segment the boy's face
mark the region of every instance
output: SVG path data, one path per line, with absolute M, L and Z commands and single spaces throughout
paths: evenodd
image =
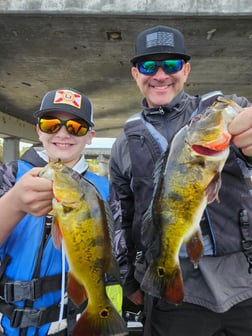
M 36 128 L 39 138 L 43 146 L 46 151 L 50 161 L 60 160 L 69 167 L 73 167 L 78 161 L 80 157 L 84 150 L 86 144 L 91 144 L 93 138 L 95 134 L 95 130 L 90 130 L 86 135 L 82 136 L 78 136 L 72 135 L 68 133 L 65 126 L 62 126 L 58 132 L 51 134 L 45 133 L 41 131 L 37 124 Z M 47 116 L 54 117 L 61 119 L 61 120 L 76 119 L 74 115 L 64 112 L 57 112 L 53 111 L 47 114 Z

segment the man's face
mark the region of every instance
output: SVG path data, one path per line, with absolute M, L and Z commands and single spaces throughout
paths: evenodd
M 149 107 L 155 107 L 169 104 L 183 89 L 186 81 L 190 72 L 190 63 L 185 63 L 180 71 L 172 74 L 167 74 L 160 66 L 157 71 L 157 72 L 152 75 L 145 75 L 139 72 L 138 67 L 132 67 L 132 75 L 136 82 L 143 96 L 145 97 Z M 146 59 L 147 60 L 159 60 L 159 61 L 167 59 L 168 57 L 155 55 Z

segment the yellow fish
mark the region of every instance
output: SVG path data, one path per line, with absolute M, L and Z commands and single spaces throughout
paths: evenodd
M 67 286 L 68 294 L 78 306 L 88 297 L 88 305 L 77 322 L 73 332 L 73 336 L 122 336 L 128 334 L 126 324 L 107 296 L 104 281 L 104 274 L 110 271 L 111 267 L 112 255 L 111 242 L 108 224 L 109 219 L 107 203 L 102 200 L 94 185 L 73 170 L 67 167 L 60 162 L 50 162 L 42 171 L 40 176 L 53 180 L 53 191 L 54 195 L 53 206 L 53 214 L 55 218 L 52 231 L 55 246 L 59 249 L 62 241 L 70 268 Z
M 182 244 L 185 243 L 188 255 L 191 261 L 196 267 L 204 251 L 200 227 L 200 221 L 207 204 L 218 198 L 218 191 L 221 185 L 221 172 L 229 153 L 229 147 L 231 136 L 228 131 L 228 125 L 242 109 L 233 100 L 218 97 L 214 103 L 201 115 L 196 116 L 191 122 L 180 130 L 173 138 L 170 149 L 164 153 L 164 157 L 157 168 L 155 179 L 155 189 L 152 203 L 146 213 L 142 233 L 143 240 L 147 248 L 147 254 L 150 262 L 141 284 L 142 290 L 155 297 L 161 297 L 172 303 L 177 304 L 181 303 L 184 297 L 183 282 L 179 261 L 179 252 Z

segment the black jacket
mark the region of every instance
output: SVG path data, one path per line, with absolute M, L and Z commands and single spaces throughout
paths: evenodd
M 125 295 L 130 295 L 138 288 L 145 270 L 145 261 L 142 253 L 145 249 L 140 238 L 140 234 L 142 222 L 142 217 L 151 200 L 153 192 L 153 173 L 155 164 L 162 152 L 162 136 L 168 146 L 174 134 L 190 120 L 192 114 L 197 108 L 200 102 L 200 97 L 190 96 L 183 92 L 168 106 L 153 109 L 146 108 L 145 101 L 141 119 L 147 121 L 147 126 L 138 118 L 132 118 L 125 124 L 125 128 L 113 146 L 110 161 L 110 202 L 116 224 L 115 229 L 116 236 L 115 247 L 124 282 Z M 244 208 L 248 209 L 251 219 L 250 234 L 252 238 L 252 201 L 250 180 L 245 178 L 249 174 L 250 160 L 242 155 L 238 149 L 232 146 L 230 154 L 222 173 L 222 185 L 219 195 L 221 202 L 214 202 L 208 206 L 208 219 L 207 223 L 211 227 L 205 228 L 206 234 L 211 235 L 212 251 L 212 258 L 242 252 L 241 243 L 242 239 L 239 224 L 239 211 Z M 251 105 L 246 99 L 241 97 L 232 96 L 230 97 L 243 107 Z M 160 141 L 148 129 L 149 122 L 161 134 Z M 218 310 L 213 303 L 212 310 Z M 242 253 L 240 257 L 247 261 Z M 189 285 L 190 297 L 192 285 Z M 211 105 L 210 99 L 207 105 Z M 191 298 L 187 299 L 191 303 Z M 227 309 L 222 306 L 222 310 Z M 185 300 L 187 300 L 186 291 Z

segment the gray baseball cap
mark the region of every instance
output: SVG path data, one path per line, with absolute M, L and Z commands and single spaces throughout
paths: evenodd
M 163 54 L 167 54 L 168 58 L 178 59 L 182 59 L 186 61 L 190 60 L 190 56 L 186 54 L 184 39 L 183 34 L 178 30 L 174 28 L 161 25 L 159 25 L 152 28 L 145 30 L 138 35 L 136 40 L 135 49 L 135 55 L 130 61 L 135 65 L 138 61 L 142 60 L 151 55 Z

